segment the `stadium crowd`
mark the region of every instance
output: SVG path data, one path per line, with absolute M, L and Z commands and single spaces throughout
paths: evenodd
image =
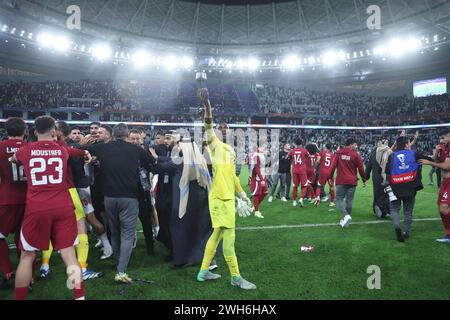
M 253 88 L 243 85 L 210 84 L 212 107 L 216 115 L 226 117 L 233 116 L 244 122 L 250 117 L 269 117 L 268 121 L 274 121 L 278 117 L 289 117 L 290 122 L 295 121 L 299 124 L 303 121 L 307 124 L 350 125 L 357 126 L 395 124 L 445 123 L 450 119 L 448 94 L 421 98 L 412 98 L 405 96 L 387 97 L 331 92 L 322 92 L 306 89 L 285 88 L 266 85 Z M 28 110 L 32 109 L 43 110 L 53 108 L 87 108 L 93 111 L 111 113 L 116 112 L 127 113 L 123 121 L 145 121 L 151 119 L 163 118 L 170 113 L 169 120 L 180 122 L 190 122 L 202 114 L 198 104 L 196 83 L 183 82 L 166 84 L 162 82 L 130 81 L 83 80 L 78 81 L 14 82 L 0 83 L 0 106 L 5 109 Z

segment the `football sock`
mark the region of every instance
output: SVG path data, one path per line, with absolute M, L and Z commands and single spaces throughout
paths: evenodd
M 25 300 L 27 298 L 28 292 L 28 287 L 17 287 L 15 288 L 14 289 L 14 300 Z
M 293 191 L 293 200 L 296 201 L 297 199 L 297 194 L 298 190 L 296 189 L 299 187 L 294 186 Z
M 87 262 L 89 250 L 89 243 L 87 234 L 79 234 L 78 236 L 79 242 L 76 248 L 78 261 L 82 269 L 86 269 L 87 267 Z
M 206 245 L 205 250 L 204 256 L 202 262 L 201 269 L 202 271 L 207 270 L 208 270 L 211 263 L 215 255 L 217 247 L 219 243 L 223 236 L 223 229 L 221 228 L 215 228 Z
M 445 230 L 447 236 L 450 236 L 450 214 L 445 215 L 441 214 L 441 217 Z
M 5 239 L 0 239 L 0 270 L 3 274 L 5 278 L 6 278 L 8 274 L 12 273 L 13 271 L 11 263 L 9 256 L 9 249 Z
M 308 189 L 306 188 L 308 187 L 302 187 L 301 192 L 301 198 L 303 199 L 305 196 Z
M 84 284 L 82 280 L 80 283 L 75 286 L 76 287 L 72 289 L 73 295 L 75 300 L 84 300 L 85 295 L 84 288 Z
M 330 192 L 331 199 L 330 200 L 331 202 L 335 202 L 335 190 L 333 189 L 331 189 Z
M 49 244 L 49 249 L 47 250 L 42 251 L 42 257 L 41 264 L 44 265 L 49 265 L 50 259 L 53 251 L 53 247 L 51 241 Z
M 316 190 L 316 191 L 315 197 L 317 197 L 315 198 L 320 197 L 321 193 L 321 189 L 318 187 Z
M 230 273 L 233 278 L 235 277 L 239 277 L 240 275 L 238 263 L 237 258 L 235 255 L 231 257 L 224 257 L 230 271 Z

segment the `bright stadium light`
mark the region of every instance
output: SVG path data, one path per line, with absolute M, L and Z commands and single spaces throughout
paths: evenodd
M 404 43 L 398 39 L 393 39 L 389 44 L 389 51 L 390 55 L 395 56 L 393 57 L 398 57 L 404 54 L 405 48 Z
M 70 43 L 68 39 L 66 37 L 62 36 L 58 36 L 58 37 L 54 39 L 54 43 L 53 44 L 56 51 L 63 52 L 67 51 L 70 47 Z
M 387 50 L 388 49 L 384 46 L 380 46 L 376 47 L 373 51 L 375 53 L 373 54 L 377 56 L 381 56 L 385 54 L 386 54 Z
M 292 54 L 288 56 L 282 61 L 282 66 L 287 67 L 285 68 L 293 70 L 300 66 L 301 62 L 301 60 L 297 55 L 293 54 Z
M 176 57 L 172 55 L 170 55 L 165 58 L 164 59 L 163 63 L 165 68 L 170 71 L 176 69 L 178 65 L 178 61 Z
M 310 65 L 314 65 L 316 63 L 316 59 L 312 56 L 311 55 L 308 59 L 308 62 Z
M 48 48 L 52 46 L 54 42 L 54 38 L 51 34 L 47 33 L 41 33 L 43 34 L 39 34 L 37 40 L 39 44 L 43 47 Z
M 180 60 L 179 62 L 180 62 L 181 67 L 185 69 L 189 69 L 193 67 L 194 63 L 193 59 L 191 57 L 187 56 L 183 56 Z
M 346 59 L 346 55 L 344 51 L 340 50 L 337 55 L 338 55 L 339 60 L 341 61 L 345 61 Z
M 150 62 L 150 58 L 151 60 L 150 54 L 145 50 L 137 50 L 132 56 L 132 60 L 135 67 L 143 67 L 147 66 Z M 117 52 L 117 55 L 119 55 L 119 52 Z
M 225 65 L 226 68 L 230 69 L 231 68 L 233 64 L 232 61 L 226 60 Z
M 5 32 L 7 31 L 8 27 L 7 25 L 3 25 L 2 31 Z
M 108 45 L 104 44 L 100 44 L 95 46 L 92 48 L 92 55 L 95 59 L 102 60 L 108 60 L 112 55 L 112 51 L 110 47 Z
M 257 69 L 260 65 L 260 61 L 256 58 L 254 57 L 250 57 L 248 60 L 247 65 L 249 70 L 253 71 Z
M 243 60 L 242 59 L 238 59 L 236 62 L 236 67 L 240 70 L 242 70 L 243 69 L 245 64 Z
M 419 39 L 413 38 L 409 38 L 407 42 L 407 46 L 408 50 L 412 52 L 416 52 L 419 48 L 421 43 Z
M 329 51 L 328 52 L 327 51 L 323 57 L 323 60 L 324 64 L 330 66 L 334 65 L 337 61 L 338 58 L 337 57 L 334 51 Z

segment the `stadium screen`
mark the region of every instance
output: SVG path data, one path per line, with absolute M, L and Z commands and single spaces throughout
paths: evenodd
M 414 97 L 424 97 L 434 95 L 439 95 L 447 93 L 447 80 L 444 76 L 440 78 L 436 78 L 434 79 L 417 81 L 413 83 L 413 91 Z

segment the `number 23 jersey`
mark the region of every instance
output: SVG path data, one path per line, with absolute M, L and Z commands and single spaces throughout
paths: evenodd
M 45 211 L 51 208 L 60 208 L 73 206 L 68 189 L 67 180 L 67 176 L 69 153 L 66 148 L 60 146 L 56 143 L 51 141 L 40 141 L 29 143 L 25 146 L 19 149 L 16 155 L 17 160 L 23 165 L 28 187 L 26 201 L 26 212 L 39 211 Z
M 25 141 L 17 139 L 8 139 L 10 140 L 0 141 L 0 205 L 12 205 L 25 204 L 25 201 L 27 186 L 26 178 L 23 173 L 23 166 L 10 162 L 9 158 L 13 156 L 19 149 L 27 144 Z

